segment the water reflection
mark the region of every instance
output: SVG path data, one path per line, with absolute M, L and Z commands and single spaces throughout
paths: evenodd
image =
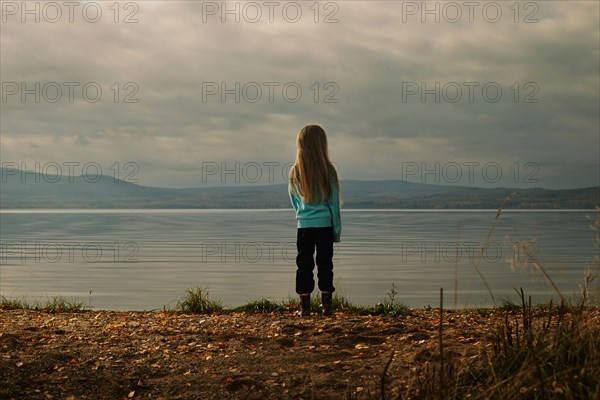
M 263 296 L 278 299 L 294 296 L 295 248 L 295 222 L 292 210 L 119 210 L 83 211 L 61 210 L 57 212 L 0 212 L 0 292 L 5 297 L 70 295 L 77 296 L 97 308 L 116 309 L 159 309 L 183 295 L 185 289 L 195 285 L 208 286 L 212 295 L 232 307 Z M 355 304 L 373 304 L 382 300 L 393 284 L 398 292 L 397 300 L 412 306 L 436 305 L 440 287 L 445 287 L 449 305 L 453 305 L 455 280 L 457 284 L 457 307 L 491 305 L 491 296 L 474 268 L 474 262 L 491 288 L 496 300 L 516 296 L 514 289 L 521 287 L 537 301 L 556 295 L 546 280 L 532 269 L 531 259 L 538 259 L 566 296 L 579 292 L 585 266 L 593 263 L 598 251 L 589 218 L 595 218 L 594 211 L 507 211 L 502 214 L 491 239 L 481 251 L 496 211 L 463 211 L 343 210 L 343 243 L 335 247 L 335 285 Z M 514 248 L 515 240 L 527 244 Z

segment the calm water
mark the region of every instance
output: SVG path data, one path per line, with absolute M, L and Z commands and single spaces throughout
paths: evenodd
M 98 309 L 161 309 L 181 297 L 187 288 L 197 285 L 208 286 L 211 294 L 231 307 L 262 297 L 284 299 L 294 295 L 295 257 L 295 219 L 291 210 L 234 210 L 168 211 L 146 210 L 68 211 L 3 211 L 0 215 L 0 294 L 9 298 L 44 299 L 55 295 L 75 296 Z M 564 294 L 570 296 L 578 292 L 586 266 L 597 265 L 598 250 L 595 233 L 590 227 L 595 211 L 507 211 L 502 214 L 488 243 L 482 250 L 496 211 L 343 210 L 343 242 L 335 247 L 334 268 L 336 288 L 356 304 L 370 305 L 382 301 L 394 284 L 397 293 L 396 300 L 417 307 L 438 304 L 440 286 L 444 288 L 445 304 L 450 307 L 455 305 L 455 279 L 457 283 L 456 302 L 457 307 L 491 305 L 491 296 L 476 271 L 477 266 L 498 301 L 511 297 L 516 302 L 515 288 L 523 287 L 534 300 L 557 298 L 552 288 L 528 259 L 538 259 Z

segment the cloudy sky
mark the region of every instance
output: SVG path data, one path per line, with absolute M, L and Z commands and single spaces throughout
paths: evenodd
M 183 187 L 280 182 L 295 154 L 295 135 L 304 124 L 320 123 L 328 133 L 331 157 L 338 167 L 342 179 L 405 179 L 418 182 L 460 185 L 569 188 L 599 185 L 600 34 L 598 1 L 404 2 L 400 1 L 262 2 L 143 1 L 133 2 L 82 2 L 70 8 L 62 3 L 27 3 L 3 1 L 0 37 L 2 95 L 0 131 L 0 157 L 4 166 L 18 166 L 54 173 L 58 164 L 64 174 L 97 171 L 152 186 Z

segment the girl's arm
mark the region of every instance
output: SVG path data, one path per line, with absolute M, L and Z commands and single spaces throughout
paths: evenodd
M 341 242 L 341 235 L 342 227 L 340 211 L 339 196 L 338 188 L 334 179 L 331 179 L 331 199 L 329 203 L 330 208 L 332 215 L 332 225 L 334 233 L 334 242 L 338 243 Z

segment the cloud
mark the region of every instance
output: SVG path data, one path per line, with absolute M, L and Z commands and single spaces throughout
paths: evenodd
M 421 2 L 319 2 L 317 22 L 313 3 L 278 2 L 269 21 L 269 5 L 256 1 L 262 17 L 252 24 L 257 8 L 242 2 L 228 2 L 231 11 L 238 6 L 240 23 L 235 23 L 235 14 L 221 15 L 221 2 L 135 2 L 136 7 L 124 9 L 122 2 L 117 24 L 109 3 L 91 2 L 103 10 L 98 23 L 90 23 L 76 11 L 73 24 L 64 17 L 58 23 L 21 21 L 22 14 L 5 15 L 0 38 L 3 96 L 9 83 L 25 83 L 30 90 L 39 82 L 41 101 L 37 104 L 32 93 L 21 103 L 19 92 L 2 101 L 1 160 L 30 164 L 47 162 L 94 161 L 106 166 L 131 161 L 138 163 L 140 184 L 185 187 L 207 184 L 198 178 L 202 162 L 277 162 L 283 165 L 295 159 L 295 134 L 305 123 L 322 123 L 330 136 L 331 154 L 345 179 L 397 179 L 403 162 L 447 163 L 494 162 L 502 166 L 506 179 L 494 184 L 480 179 L 474 185 L 524 184 L 510 179 L 510 166 L 534 162 L 539 166 L 540 186 L 559 188 L 599 184 L 599 37 L 597 5 L 593 2 L 518 2 L 518 16 L 510 3 L 496 2 L 502 13 L 497 22 L 490 22 L 493 9 L 484 15 L 485 1 L 473 10 L 471 23 L 468 9 L 461 7 L 462 16 L 455 24 L 451 2 L 428 2 L 430 8 L 438 7 L 439 24 L 434 21 L 436 14 L 422 14 Z M 95 103 L 85 99 L 82 89 L 87 82 L 90 97 L 99 86 L 103 96 Z M 50 82 L 56 82 L 64 92 L 54 104 L 45 97 L 56 95 Z M 68 82 L 77 82 L 72 103 L 68 97 Z M 296 5 L 303 11 L 299 21 L 294 23 Z M 139 19 L 138 23 L 122 23 L 127 15 Z M 322 23 L 328 17 L 337 23 Z

